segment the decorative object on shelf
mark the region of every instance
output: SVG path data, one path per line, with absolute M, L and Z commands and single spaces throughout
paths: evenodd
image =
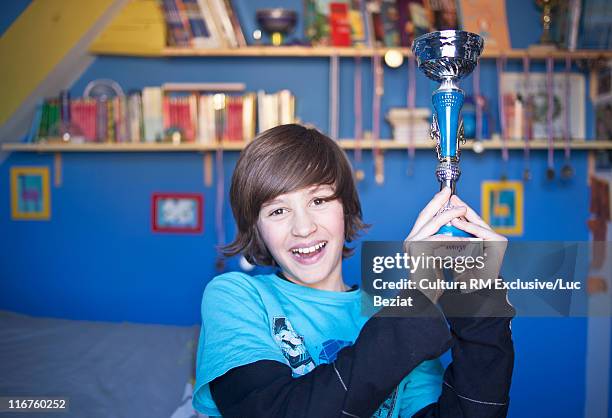
M 50 220 L 50 179 L 48 167 L 10 167 L 11 189 L 11 218 L 14 220 Z
M 459 0 L 460 19 L 463 30 L 475 33 L 482 37 L 486 45 L 487 53 L 500 53 L 511 48 L 507 18 L 505 0 Z
M 522 181 L 483 181 L 481 187 L 481 204 L 482 218 L 488 224 L 497 232 L 504 235 L 512 235 L 517 236 L 523 234 L 523 206 L 524 194 Z
M 294 30 L 294 28 L 297 21 L 297 13 L 293 10 L 281 8 L 274 8 L 270 9 L 260 9 L 256 11 L 256 20 L 264 31 L 270 34 L 272 45 L 279 46 L 283 44 L 283 37 Z
M 508 139 L 520 140 L 525 136 L 523 132 L 528 132 L 528 136 L 534 139 L 548 139 L 548 123 L 547 118 L 549 90 L 548 85 L 548 78 L 546 73 L 530 73 L 528 83 L 525 80 L 525 70 L 521 72 L 503 72 L 500 77 L 501 81 L 500 94 L 504 96 L 506 125 L 508 126 Z M 565 106 L 569 105 L 570 125 L 570 139 L 575 140 L 584 139 L 586 134 L 585 124 L 585 96 L 586 92 L 584 75 L 577 73 L 570 73 L 570 102 L 566 104 L 565 95 L 565 74 L 552 74 L 553 69 L 551 66 L 552 86 L 552 107 L 552 136 L 559 139 L 563 139 L 564 125 L 563 115 Z M 520 117 L 527 110 L 531 117 Z
M 459 29 L 459 26 L 457 10 L 457 5 L 455 0 L 429 0 L 429 6 L 431 10 L 432 22 L 432 28 L 437 31 L 446 30 L 455 30 Z
M 432 99 L 434 113 L 430 135 L 437 143 L 436 150 L 439 163 L 436 169 L 436 175 L 441 187 L 449 186 L 454 194 L 456 190 L 456 183 L 460 175 L 459 163 L 460 153 L 459 145 L 465 143 L 463 124 L 460 118 L 460 113 L 465 93 L 455 84 L 461 79 L 470 74 L 477 65 L 479 56 L 482 52 L 484 45 L 483 39 L 477 34 L 461 31 L 448 30 L 426 34 L 414 40 L 412 49 L 417 60 L 418 66 L 428 78 L 441 83 L 440 87 L 433 92 Z M 465 232 L 447 223 L 437 233 L 453 236 L 471 236 Z M 452 207 L 449 200 L 443 211 Z
M 477 141 L 482 141 L 483 138 L 490 138 L 489 126 L 491 117 L 487 99 L 483 96 L 479 95 L 479 100 L 475 100 L 475 96 L 471 95 L 465 97 L 464 104 L 462 110 L 462 114 L 465 139 L 473 139 Z M 479 130 L 477 130 L 477 126 L 481 126 Z
M 424 143 L 430 140 L 429 135 L 431 116 L 431 110 L 428 108 L 391 108 L 387 114 L 386 118 L 392 127 L 392 132 L 393 140 L 413 146 L 416 143 Z
M 89 82 L 86 86 L 83 93 L 83 97 L 85 98 L 102 99 L 109 100 L 115 97 L 119 97 L 124 96 L 123 90 L 119 84 L 113 80 L 109 79 L 97 79 Z
M 551 14 L 550 31 L 552 41 L 559 47 L 571 51 L 576 50 L 577 46 L 580 20 L 582 9 L 582 4 L 583 0 L 558 0 L 557 7 L 553 9 Z
M 152 196 L 152 228 L 154 232 L 169 233 L 201 233 L 203 230 L 203 195 L 196 193 L 154 193 Z
M 551 22 L 553 9 L 557 6 L 558 0 L 534 0 L 537 6 L 542 9 L 542 33 L 540 39 L 540 45 L 549 47 L 554 48 L 556 47 L 551 36 L 550 30 L 551 28 Z

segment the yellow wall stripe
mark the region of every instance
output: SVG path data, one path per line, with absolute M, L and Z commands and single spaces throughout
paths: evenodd
M 0 39 L 0 53 L 3 63 L 0 67 L 0 78 L 3 84 L 3 97 L 0 103 L 0 125 L 3 125 L 50 72 L 54 68 L 91 28 L 95 23 L 114 2 L 114 0 L 34 0 L 9 28 Z

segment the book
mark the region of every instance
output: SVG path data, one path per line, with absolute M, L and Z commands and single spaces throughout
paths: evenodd
M 243 32 L 237 15 L 232 4 L 232 0 L 224 0 L 226 10 L 228 14 L 235 36 L 237 41 L 238 47 L 246 47 L 247 43 Z
M 349 20 L 351 28 L 351 38 L 354 46 L 372 46 L 368 35 L 367 26 L 365 17 L 366 15 L 365 11 L 364 0 L 350 0 L 349 16 Z
M 160 87 L 145 87 L 142 91 L 143 122 L 144 138 L 144 142 L 153 142 L 162 140 L 164 134 L 163 129 L 162 96 L 162 91 Z
M 185 47 L 190 45 L 190 31 L 186 17 L 181 15 L 176 0 L 162 0 L 162 7 L 164 14 L 167 27 L 167 42 L 169 46 L 174 46 Z
M 352 45 L 351 36 L 351 28 L 349 18 L 349 7 L 347 3 L 337 2 L 329 2 L 329 21 L 331 37 L 331 45 L 336 46 L 343 46 L 347 47 Z
M 329 0 L 305 0 L 304 5 L 304 32 L 306 37 L 312 46 L 327 46 L 331 44 L 330 33 L 329 10 Z
M 208 0 L 210 9 L 212 13 L 212 17 L 215 21 L 221 35 L 226 41 L 228 46 L 233 48 L 238 46 L 238 42 L 224 0 Z
M 369 0 L 366 5 L 366 9 L 369 33 L 371 34 L 371 42 L 373 46 L 384 46 L 385 42 L 385 35 L 384 26 L 381 13 L 381 5 L 379 1 Z
M 505 0 L 459 0 L 459 8 L 460 20 L 464 30 L 478 34 L 484 39 L 486 52 L 501 52 L 511 49 L 506 11 Z
M 569 105 L 570 125 L 570 139 L 585 139 L 585 79 L 582 74 L 570 73 L 570 101 L 566 104 L 565 79 L 565 74 L 553 74 L 553 138 L 562 139 L 564 135 L 565 119 L 564 121 L 565 107 Z M 533 139 L 547 139 L 547 120 L 548 98 L 546 74 L 542 73 L 530 73 L 529 78 L 529 83 L 526 87 L 523 73 L 503 72 L 501 76 L 501 90 L 505 103 L 510 104 L 519 97 L 523 100 L 533 100 Z M 507 119 L 507 127 L 515 126 L 511 122 Z M 518 131 L 522 131 L 522 127 L 515 127 Z M 523 138 L 517 132 L 516 137 Z M 511 112 L 508 108 L 505 112 Z
M 220 22 L 217 18 L 215 9 L 213 9 L 210 0 L 197 0 L 202 16 L 207 25 L 210 30 L 212 39 L 210 46 L 205 46 L 203 47 L 218 48 L 227 47 L 231 46 L 228 41 L 223 32 L 223 29 Z
M 198 0 L 177 0 L 182 2 L 189 24 L 191 37 L 190 40 L 190 45 L 195 48 L 216 48 L 220 46 L 220 43 L 215 33 L 210 21 L 210 18 L 205 15 L 201 9 Z
M 397 4 L 399 16 L 399 28 L 401 43 L 402 46 L 407 47 L 411 47 L 414 39 L 422 35 L 431 31 L 432 27 L 430 11 L 426 6 L 425 0 L 398 0 Z

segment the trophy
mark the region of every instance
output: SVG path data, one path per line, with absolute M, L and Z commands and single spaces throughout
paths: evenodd
M 412 50 L 416 58 L 419 69 L 429 78 L 441 83 L 440 87 L 432 93 L 433 115 L 430 133 L 432 140 L 436 141 L 436 150 L 439 163 L 436 168 L 435 173 L 441 189 L 446 186 L 451 188 L 452 194 L 456 193 L 456 184 L 461 173 L 459 166 L 460 150 L 459 145 L 465 143 L 462 120 L 460 114 L 464 99 L 464 93 L 457 85 L 458 81 L 472 72 L 476 66 L 484 45 L 483 39 L 479 35 L 465 31 L 453 30 L 444 30 L 423 35 L 415 39 L 412 46 Z M 465 237 L 473 236 L 449 224 L 441 227 L 438 233 L 450 236 Z M 449 201 L 442 211 L 453 208 Z

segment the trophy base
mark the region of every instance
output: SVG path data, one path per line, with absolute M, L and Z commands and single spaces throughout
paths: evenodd
M 448 224 L 443 226 L 438 230 L 437 234 L 439 234 L 454 237 L 463 237 L 472 238 L 475 236 L 474 235 L 459 229 L 452 225 Z

